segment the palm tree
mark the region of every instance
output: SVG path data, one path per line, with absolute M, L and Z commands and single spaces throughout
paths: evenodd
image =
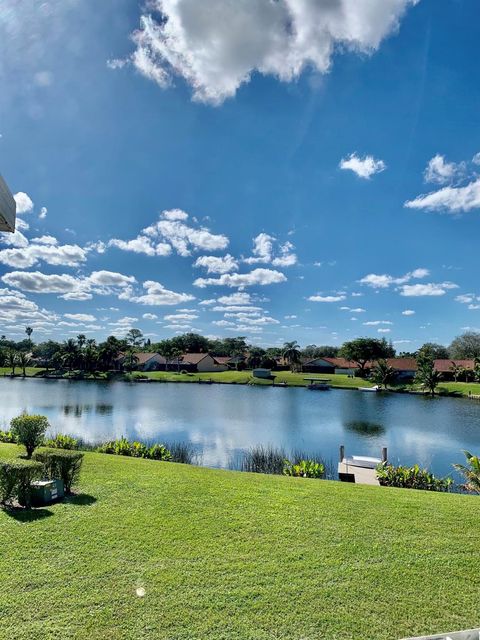
M 25 329 L 25 333 L 27 334 L 29 342 L 29 346 L 31 350 L 32 344 L 31 336 L 33 332 L 33 328 L 32 328 L 29 326 L 28 325 Z
M 15 374 L 15 370 L 18 364 L 18 354 L 15 350 L 11 349 L 7 351 L 7 360 L 8 366 L 12 368 L 11 375 L 14 376 Z
M 468 492 L 480 494 L 480 460 L 479 456 L 475 456 L 468 451 L 464 450 L 463 453 L 465 454 L 467 465 L 457 464 L 453 465 L 455 469 L 461 473 L 466 478 L 466 482 L 463 486 Z
M 377 361 L 371 376 L 372 381 L 387 389 L 388 385 L 394 381 L 396 376 L 396 372 L 394 368 L 388 365 L 387 361 L 385 359 L 381 359 Z
M 26 368 L 30 365 L 31 361 L 31 360 L 30 356 L 26 353 L 22 351 L 18 355 L 18 364 L 22 369 L 23 373 L 23 377 L 26 377 Z
M 78 356 L 79 352 L 77 342 L 71 338 L 64 342 L 62 349 L 62 358 L 63 362 L 67 367 L 71 372 L 78 360 Z
M 452 363 L 450 367 L 450 371 L 451 371 L 455 382 L 457 382 L 459 377 L 463 374 L 464 370 L 465 369 L 461 366 L 452 361 Z
M 435 394 L 435 391 L 442 378 L 441 374 L 435 369 L 433 360 L 424 360 L 418 370 L 415 377 L 415 381 L 421 384 L 424 389 L 428 390 L 432 398 Z
M 104 370 L 108 370 L 114 367 L 115 361 L 119 355 L 120 349 L 118 342 L 115 338 L 109 337 L 105 342 L 101 344 L 98 354 L 98 360 L 100 367 Z
M 301 355 L 300 348 L 297 341 L 293 341 L 284 343 L 283 348 L 283 357 L 288 363 L 292 370 L 300 363 L 301 359 Z

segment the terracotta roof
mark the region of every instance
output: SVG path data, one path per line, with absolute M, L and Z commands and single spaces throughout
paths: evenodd
M 158 353 L 153 353 L 137 352 L 134 354 L 136 357 L 139 365 L 143 365 L 144 364 L 153 358 L 156 357 L 157 361 L 162 364 L 166 363 L 166 359 Z
M 440 372 L 447 372 L 452 373 L 452 367 L 454 364 L 465 369 L 474 369 L 474 359 L 453 360 L 443 359 L 438 359 L 434 361 L 435 369 Z
M 231 362 L 231 361 L 235 361 L 235 359 L 229 356 L 214 356 L 214 359 L 217 363 L 222 364 L 227 364 Z
M 387 358 L 388 365 L 395 369 L 399 371 L 417 371 L 417 364 L 415 358 Z
M 186 363 L 193 364 L 197 364 L 210 354 L 206 353 L 186 353 L 181 356 L 181 360 Z
M 337 368 L 351 368 L 355 369 L 360 368 L 358 364 L 352 361 L 346 360 L 345 358 L 337 357 L 319 357 L 321 358 L 316 358 L 316 360 L 320 359 L 329 362 Z

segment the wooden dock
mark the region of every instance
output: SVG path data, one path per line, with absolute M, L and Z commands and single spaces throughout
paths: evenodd
M 374 485 L 379 486 L 379 481 L 377 477 L 376 468 L 378 464 L 387 461 L 387 448 L 382 448 L 382 458 L 376 458 L 364 456 L 353 456 L 349 457 L 345 456 L 345 447 L 342 445 L 340 449 L 338 468 L 339 479 L 342 481 L 360 484 Z

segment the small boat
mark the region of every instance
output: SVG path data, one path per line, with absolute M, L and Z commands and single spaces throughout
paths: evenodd
M 378 385 L 376 385 L 372 387 L 359 387 L 358 390 L 364 392 L 378 392 L 382 391 L 381 387 Z
M 199 379 L 198 382 L 200 384 L 213 384 L 213 380 L 211 379 Z

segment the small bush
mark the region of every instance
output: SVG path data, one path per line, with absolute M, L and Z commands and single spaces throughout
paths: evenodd
M 31 415 L 24 413 L 19 416 L 12 419 L 10 424 L 12 433 L 18 443 L 25 446 L 27 454 L 27 459 L 31 458 L 34 450 L 42 444 L 46 430 L 50 427 L 48 420 L 45 416 L 37 415 Z
M 295 464 L 285 460 L 283 474 L 289 476 L 309 478 L 323 478 L 325 475 L 325 468 L 323 464 L 313 460 L 302 460 Z
M 131 451 L 130 456 L 140 458 L 144 458 L 148 457 L 148 449 L 145 444 L 142 443 L 137 441 L 134 441 L 131 445 Z
M 387 463 L 383 463 L 377 466 L 377 475 L 380 485 L 385 486 L 433 491 L 448 492 L 453 482 L 451 478 L 438 478 L 425 469 L 421 469 L 418 464 L 411 467 L 400 466 L 396 467 Z
M 53 438 L 44 440 L 44 446 L 51 448 L 67 450 L 78 450 L 79 446 L 78 440 L 68 435 L 58 434 Z
M 15 443 L 16 441 L 14 434 L 10 431 L 4 431 L 0 430 L 0 442 L 3 443 Z
M 0 461 L 0 502 L 4 505 L 8 504 L 17 499 L 20 504 L 29 509 L 31 505 L 32 495 L 31 485 L 33 481 L 41 477 L 43 472 L 43 464 L 29 460 L 17 459 L 6 461 Z
M 170 461 L 172 457 L 170 452 L 164 445 L 158 444 L 154 444 L 149 448 L 147 457 L 154 460 L 165 461 Z
M 82 452 L 57 449 L 41 449 L 34 453 L 33 459 L 43 464 L 44 474 L 48 479 L 60 479 L 64 482 L 65 493 L 70 494 L 73 486 L 78 482 L 84 455 Z

